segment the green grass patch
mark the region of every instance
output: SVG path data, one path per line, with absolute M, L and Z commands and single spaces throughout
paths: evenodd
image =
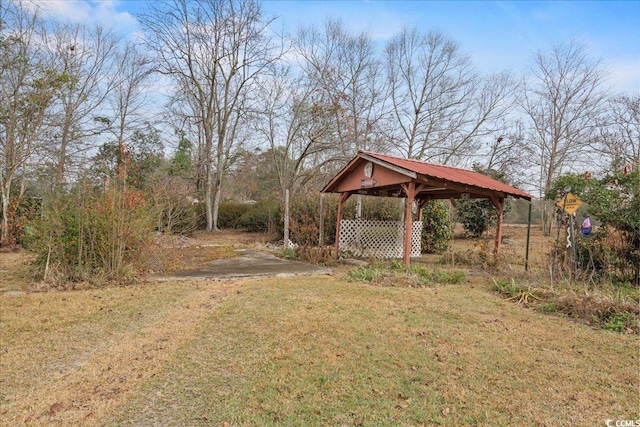
M 346 277 L 348 281 L 373 283 L 386 286 L 407 287 L 416 287 L 429 286 L 435 284 L 457 284 L 462 282 L 466 276 L 464 272 L 455 270 L 438 270 L 427 268 L 426 266 L 413 264 L 407 267 L 397 260 L 394 260 L 387 264 L 382 263 L 366 266 L 361 266 L 354 269 L 349 272 Z
M 633 328 L 634 324 L 636 324 L 637 320 L 633 314 L 628 312 L 623 312 L 611 315 L 603 324 L 604 329 L 610 330 L 618 332 L 623 332 L 629 329 Z

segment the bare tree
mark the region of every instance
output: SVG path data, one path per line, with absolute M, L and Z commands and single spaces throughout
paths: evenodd
M 324 104 L 317 101 L 317 87 L 309 83 L 305 76 L 297 75 L 287 66 L 281 68 L 270 78 L 262 81 L 260 87 L 260 97 L 263 101 L 261 112 L 256 121 L 256 129 L 269 148 L 266 153 L 270 158 L 272 167 L 276 174 L 282 198 L 288 188 L 293 194 L 303 188 L 315 177 L 320 176 L 320 170 L 324 163 L 323 159 L 324 153 L 335 153 L 336 145 L 333 136 L 333 121 L 335 117 L 332 109 L 325 108 Z
M 510 125 L 505 124 L 499 126 L 500 132 L 492 135 L 493 137 L 484 146 L 481 152 L 482 164 L 484 170 L 492 170 L 497 172 L 507 179 L 510 184 L 518 186 L 530 184 L 528 179 L 526 170 L 528 166 L 528 154 L 526 147 L 524 124 L 520 120 L 516 120 Z
M 0 6 L 0 185 L 2 208 L 2 220 L 0 228 L 0 245 L 10 245 L 10 227 L 11 213 L 9 209 L 10 203 L 15 196 L 18 200 L 24 195 L 24 180 L 27 175 L 29 162 L 33 154 L 53 99 L 61 81 L 60 76 L 50 67 L 40 43 L 43 27 L 37 13 L 30 13 L 17 4 L 2 2 Z M 20 182 L 17 189 L 15 187 L 17 178 Z
M 598 128 L 598 133 L 596 142 L 592 147 L 596 152 L 600 153 L 608 159 L 612 168 L 620 168 L 628 164 L 636 168 L 640 168 L 640 95 L 621 95 L 608 99 L 604 115 L 600 121 Z
M 331 150 L 313 151 L 307 160 L 315 158 L 327 168 L 336 163 L 342 165 L 351 158 L 359 150 L 384 150 L 387 141 L 382 137 L 381 126 L 384 115 L 385 96 L 380 62 L 376 54 L 375 44 L 368 33 L 353 34 L 346 29 L 341 21 L 328 19 L 322 30 L 312 27 L 301 28 L 295 42 L 295 50 L 304 59 L 301 64 L 302 70 L 308 84 L 314 88 L 312 105 L 315 110 L 316 119 L 332 118 L 328 120 L 316 120 L 315 130 L 319 130 L 317 123 L 325 126 L 323 133 L 327 142 L 333 146 Z M 361 215 L 361 196 L 357 196 L 357 216 Z
M 149 59 L 143 55 L 133 44 L 129 43 L 116 55 L 118 74 L 109 100 L 112 117 L 107 119 L 110 125 L 110 129 L 115 137 L 115 141 L 121 153 L 125 151 L 127 142 L 132 143 L 131 135 L 141 129 L 142 122 L 149 118 L 143 116 L 144 108 L 148 102 L 148 87 L 147 83 L 153 70 Z
M 230 155 L 241 141 L 242 125 L 252 101 L 250 89 L 256 78 L 271 66 L 280 54 L 266 35 L 269 23 L 264 17 L 259 2 L 252 0 L 210 0 L 195 2 L 175 0 L 168 2 L 155 2 L 148 13 L 141 16 L 141 23 L 147 35 L 147 47 L 156 54 L 158 71 L 174 80 L 177 90 L 182 90 L 191 101 L 197 124 L 201 127 L 205 158 L 206 177 L 205 196 L 208 230 L 217 230 L 217 219 L 224 174 L 229 165 Z
M 407 157 L 438 162 L 445 164 L 458 162 L 462 157 L 479 152 L 482 137 L 497 134 L 496 124 L 514 102 L 513 97 L 516 85 L 508 72 L 497 73 L 483 80 L 476 74 L 468 56 L 464 54 L 457 43 L 438 32 L 421 33 L 415 28 L 402 30 L 386 47 L 387 74 L 393 113 L 390 137 L 396 147 Z
M 553 180 L 572 167 L 593 137 L 596 126 L 596 120 L 603 105 L 604 95 L 602 88 L 605 78 L 605 74 L 600 61 L 589 58 L 586 46 L 575 41 L 571 41 L 567 44 L 554 46 L 549 52 L 537 52 L 530 75 L 525 85 L 524 98 L 522 104 L 530 125 L 530 135 L 528 135 L 528 146 L 540 172 L 539 190 L 543 196 L 550 190 Z M 550 233 L 553 208 L 552 203 L 548 203 L 542 211 L 543 230 L 546 235 Z
M 311 106 L 332 114 L 332 122 L 326 124 L 332 126 L 326 130 L 332 135 L 335 149 L 334 157 L 342 162 L 349 159 L 359 150 L 379 150 L 384 149 L 380 126 L 384 113 L 384 95 L 381 65 L 377 57 L 375 44 L 368 33 L 351 34 L 341 21 L 327 20 L 322 30 L 312 27 L 300 29 L 295 44 L 295 51 L 303 58 L 301 65 L 306 82 L 313 89 Z
M 56 104 L 56 113 L 51 124 L 54 136 L 52 152 L 55 174 L 54 182 L 58 188 L 65 183 L 65 175 L 71 160 L 82 154 L 90 147 L 87 138 L 99 134 L 109 126 L 109 120 L 104 118 L 106 106 L 105 100 L 114 88 L 119 77 L 118 72 L 117 50 L 120 38 L 111 31 L 100 27 L 90 29 L 83 25 L 54 23 L 54 28 L 47 42 L 52 61 L 64 79 Z

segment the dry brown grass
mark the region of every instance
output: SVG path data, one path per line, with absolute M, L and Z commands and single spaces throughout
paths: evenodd
M 491 292 L 491 280 L 486 273 L 470 269 L 465 283 L 424 288 L 375 286 L 344 281 L 343 277 L 352 267 L 336 267 L 334 277 L 278 278 L 248 281 L 146 284 L 91 290 L 20 294 L 0 292 L 0 426 L 77 425 L 261 425 L 602 425 L 605 419 L 637 419 L 639 407 L 639 336 L 596 330 L 587 325 L 525 309 Z M 232 249 L 252 244 L 253 237 L 234 232 L 161 242 L 164 253 L 196 266 L 216 257 L 233 255 Z M 0 269 L 11 268 L 11 275 L 0 276 L 5 289 L 27 279 L 13 269 L 24 264 L 24 257 L 0 256 Z M 507 240 L 524 241 L 519 228 L 507 233 Z M 473 241 L 459 240 L 453 244 L 465 251 Z M 514 270 L 520 248 L 513 244 Z M 532 256 L 533 266 L 543 266 L 542 260 Z
M 213 287 L 200 284 L 183 283 L 179 286 L 169 287 L 138 286 L 87 291 L 63 292 L 2 296 L 0 353 L 2 357 L 2 371 L 0 375 L 0 396 L 2 425 L 43 425 L 47 424 L 70 425 L 101 425 L 100 419 L 122 404 L 139 386 L 153 377 L 160 368 L 191 335 L 194 329 L 234 287 Z
M 32 276 L 28 268 L 29 263 L 36 257 L 34 255 L 23 251 L 18 252 L 0 252 L 0 292 L 5 291 L 22 291 L 30 288 L 33 281 Z
M 503 237 L 500 254 L 497 260 L 493 254 L 495 243 L 495 230 L 491 229 L 480 238 L 463 238 L 463 229 L 459 224 L 455 231 L 456 238 L 451 241 L 450 248 L 440 257 L 431 256 L 426 258 L 433 262 L 439 262 L 450 265 L 464 265 L 502 273 L 523 275 L 525 263 L 527 226 L 518 224 L 504 224 L 503 229 Z M 556 236 L 544 236 L 539 226 L 531 225 L 529 252 L 529 267 L 528 276 L 543 278 L 548 275 L 549 252 Z
M 488 291 L 489 285 L 462 284 L 424 288 L 383 287 L 345 282 L 339 274 L 333 277 L 214 282 L 152 284 L 90 291 L 56 292 L 21 295 L 0 295 L 0 335 L 2 368 L 0 372 L 0 425 L 20 425 L 240 425 L 601 425 L 605 419 L 636 419 L 638 407 L 638 337 L 602 331 L 517 306 Z

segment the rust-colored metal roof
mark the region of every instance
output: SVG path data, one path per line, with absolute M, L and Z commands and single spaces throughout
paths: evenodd
M 469 192 L 473 192 L 474 188 L 480 194 L 489 191 L 524 199 L 531 200 L 533 195 L 477 172 L 465 169 L 429 163 L 421 161 L 408 159 L 366 151 L 360 151 L 343 170 L 338 173 L 324 188 L 322 192 L 336 192 L 339 182 L 359 167 L 360 163 L 371 161 L 381 166 L 390 168 L 418 182 L 430 183 L 434 179 L 442 183 L 452 183 L 458 187 L 455 192 L 459 194 L 465 192 L 464 188 L 470 188 Z M 449 196 L 452 190 L 448 189 L 442 192 L 442 197 Z M 431 195 L 437 195 L 433 191 Z

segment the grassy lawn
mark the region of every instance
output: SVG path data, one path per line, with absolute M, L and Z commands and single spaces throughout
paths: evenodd
M 279 278 L 228 282 L 166 283 L 97 290 L 0 295 L 0 425 L 156 425 L 160 426 L 369 425 L 604 425 L 604 419 L 637 419 L 639 415 L 639 337 L 594 329 L 561 317 L 547 315 L 509 303 L 490 290 L 490 280 L 420 288 L 393 288 L 346 282 L 342 272 L 330 277 Z

